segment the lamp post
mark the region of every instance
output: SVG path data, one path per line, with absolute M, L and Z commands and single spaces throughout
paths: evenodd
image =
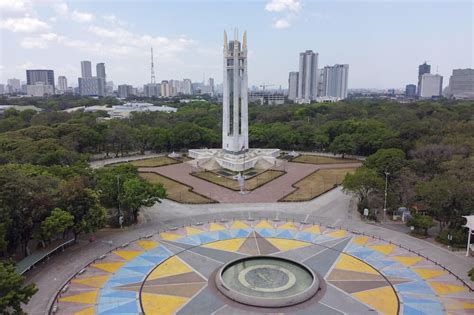
M 387 201 L 387 197 L 388 181 L 388 177 L 390 174 L 389 172 L 385 171 L 384 170 L 385 180 L 385 184 L 384 201 L 384 207 L 383 212 L 384 210 L 384 215 L 383 220 L 386 221 L 386 217 Z

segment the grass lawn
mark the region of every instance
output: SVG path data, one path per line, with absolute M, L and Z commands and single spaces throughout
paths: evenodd
M 158 157 L 146 159 L 136 160 L 127 162 L 110 164 L 110 166 L 115 166 L 121 164 L 129 163 L 137 167 L 158 167 L 163 166 L 180 163 L 180 161 L 171 158 L 166 156 L 160 156 L 162 157 Z
M 192 191 L 192 187 L 183 184 L 179 182 L 166 177 L 156 173 L 146 172 L 140 172 L 140 176 L 148 181 L 152 183 L 161 183 L 166 190 L 167 198 L 174 201 L 183 203 L 198 204 L 214 203 L 215 201 L 202 195 L 196 193 Z
M 292 185 L 296 188 L 296 190 L 279 200 L 281 201 L 309 201 L 329 190 L 333 188 L 335 184 L 340 184 L 347 173 L 353 173 L 356 168 L 343 168 L 339 169 L 320 169 Z
M 351 163 L 359 163 L 362 161 L 351 159 L 346 159 L 330 157 L 313 155 L 301 155 L 294 158 L 289 161 L 291 162 L 295 162 L 313 164 L 332 164 Z
M 214 172 L 208 171 L 193 173 L 192 175 L 218 185 L 223 186 L 229 189 L 236 191 L 240 191 L 240 187 L 238 181 L 227 177 L 222 176 Z M 284 171 L 274 170 L 269 170 L 262 172 L 257 175 L 250 178 L 245 181 L 245 189 L 250 191 L 255 189 L 277 178 L 285 173 Z

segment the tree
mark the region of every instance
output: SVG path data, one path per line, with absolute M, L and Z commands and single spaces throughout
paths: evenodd
M 47 242 L 53 237 L 59 233 L 63 233 L 74 225 L 74 216 L 69 213 L 58 208 L 54 208 L 51 213 L 41 224 L 39 230 L 39 235 L 38 235 L 43 243 Z
M 330 151 L 336 154 L 342 154 L 342 158 L 344 158 L 346 154 L 354 154 L 356 149 L 356 146 L 354 141 L 350 134 L 343 134 L 336 137 L 329 147 Z
M 413 226 L 415 230 L 416 233 L 425 235 L 426 237 L 428 234 L 428 229 L 436 225 L 431 217 L 422 215 L 415 214 L 407 221 L 406 225 L 410 227 Z
M 13 309 L 15 314 L 26 314 L 22 311 L 21 304 L 26 304 L 37 291 L 36 285 L 32 284 L 24 285 L 24 278 L 15 272 L 15 267 L 11 264 L 4 263 L 0 262 L 0 313 L 5 314 L 11 314 Z
M 405 154 L 402 150 L 398 149 L 391 148 L 389 149 L 380 149 L 375 153 L 369 156 L 363 163 L 366 167 L 374 169 L 378 172 L 382 174 L 385 172 L 391 173 L 391 176 L 395 176 L 406 163 Z
M 359 200 L 359 211 L 368 206 L 368 199 L 370 194 L 382 188 L 384 184 L 383 179 L 379 176 L 375 170 L 369 169 L 365 167 L 360 167 L 352 174 L 348 173 L 345 177 L 342 183 L 343 190 L 355 194 Z
M 138 178 L 129 179 L 124 182 L 122 188 L 123 190 L 120 195 L 120 202 L 124 209 L 130 209 L 132 222 L 136 222 L 138 218 L 138 213 L 141 206 L 145 206 L 149 207 L 160 201 L 160 199 L 164 198 L 166 194 L 165 190 L 162 185 L 152 184 L 141 179 L 137 177 Z

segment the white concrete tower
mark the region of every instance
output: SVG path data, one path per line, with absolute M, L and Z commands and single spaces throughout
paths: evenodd
M 242 44 L 238 41 L 238 32 L 236 28 L 234 35 L 234 40 L 228 41 L 226 32 L 224 30 L 223 69 L 223 137 L 222 148 L 227 153 L 236 154 L 240 154 L 248 150 L 248 86 L 247 61 L 247 45 L 246 32 L 244 32 Z

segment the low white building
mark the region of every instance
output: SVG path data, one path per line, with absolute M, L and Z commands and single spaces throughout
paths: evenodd
M 106 111 L 110 118 L 128 118 L 132 112 L 142 112 L 153 111 L 166 112 L 168 113 L 177 111 L 177 108 L 166 106 L 156 106 L 149 103 L 130 102 L 122 105 L 111 106 L 111 107 L 105 105 L 103 106 L 75 107 L 64 111 L 71 112 L 83 109 L 85 113 L 86 112 Z

